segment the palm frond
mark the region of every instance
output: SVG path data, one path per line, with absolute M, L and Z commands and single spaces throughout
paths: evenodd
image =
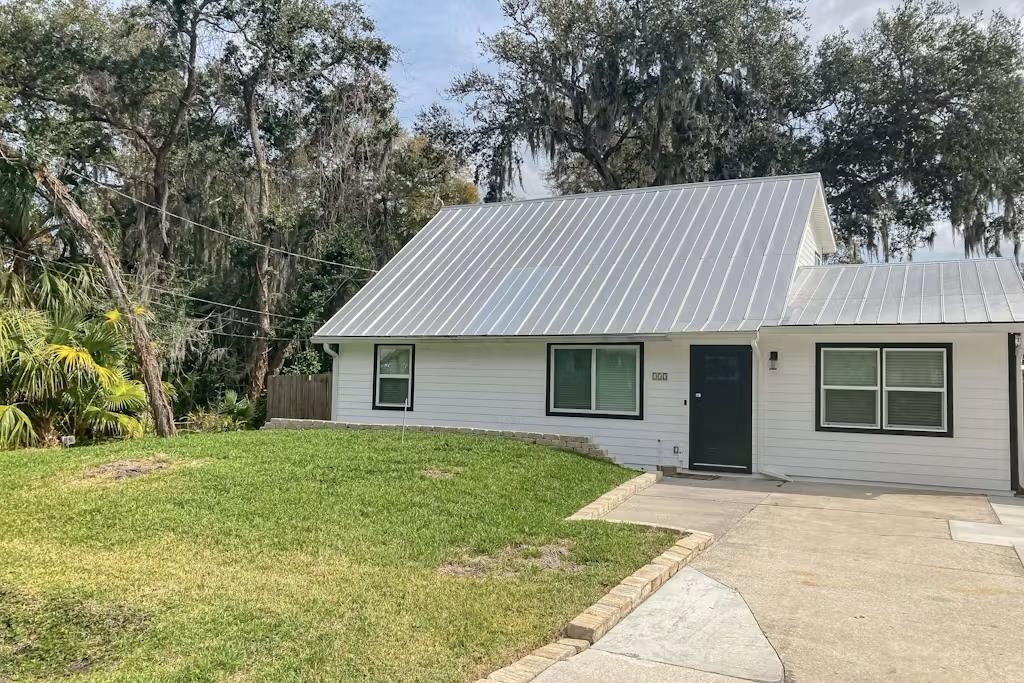
M 96 364 L 89 350 L 83 347 L 56 343 L 47 344 L 47 352 L 69 372 L 85 374 L 93 372 Z
M 66 278 L 60 273 L 49 267 L 43 267 L 42 271 L 38 277 L 35 287 L 35 292 L 41 306 L 48 310 L 58 310 L 67 307 L 70 301 L 74 299 L 74 290 Z
M 136 438 L 143 436 L 143 427 L 141 421 L 137 417 L 113 411 L 97 406 L 88 406 L 82 412 L 80 420 L 82 425 L 96 433 L 125 438 Z
M 13 354 L 10 364 L 10 373 L 8 381 L 15 393 L 30 401 L 43 401 L 59 395 L 66 387 L 65 377 L 52 357 L 44 350 L 20 350 Z
M 96 361 L 89 349 L 81 346 L 73 346 L 58 344 L 48 344 L 47 353 L 65 370 L 72 381 L 79 381 L 90 376 L 96 379 L 100 385 L 106 388 L 110 388 L 125 380 L 125 376 L 122 370 L 105 366 Z
M 47 321 L 44 314 L 36 310 L 10 308 L 12 309 L 0 309 L 0 353 L 25 346 L 30 347 L 40 348 L 44 342 L 47 326 Z
M 109 410 L 120 412 L 131 412 L 136 413 L 145 411 L 149 405 L 143 384 L 137 381 L 123 381 L 108 390 L 104 397 L 104 405 Z
M 15 405 L 0 405 L 0 449 L 10 449 L 30 445 L 36 441 L 37 437 L 30 418 L 19 408 Z
M 99 363 L 115 366 L 122 362 L 128 351 L 127 342 L 122 328 L 118 325 L 111 323 L 105 318 L 85 325 L 85 333 L 81 338 L 81 346 L 88 349 L 94 359 Z
M 28 307 L 29 303 L 28 292 L 23 278 L 17 273 L 12 270 L 0 271 L 0 299 L 9 304 Z
M 166 381 L 162 381 L 161 384 L 163 391 L 169 399 L 173 399 L 177 398 L 177 390 L 175 386 L 170 382 Z
M 75 346 L 80 345 L 76 342 L 81 337 L 82 329 L 86 319 L 85 312 L 81 307 L 70 305 L 53 308 L 49 308 L 50 329 L 48 341 L 53 344 L 61 344 Z
M 113 368 L 103 365 L 97 363 L 93 370 L 100 385 L 106 389 L 110 389 L 126 381 L 127 377 L 124 369 Z

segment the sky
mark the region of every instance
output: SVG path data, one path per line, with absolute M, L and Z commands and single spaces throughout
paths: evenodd
M 381 35 L 397 48 L 398 59 L 389 72 L 399 94 L 398 113 L 404 125 L 410 125 L 421 110 L 434 102 L 445 102 L 444 92 L 452 78 L 475 67 L 489 68 L 477 45 L 480 35 L 494 33 L 504 22 L 497 0 L 365 0 L 367 10 L 374 20 Z M 812 39 L 817 39 L 844 27 L 855 35 L 869 25 L 878 10 L 897 4 L 897 0 L 808 0 L 806 7 Z M 937 226 L 938 236 L 933 250 L 923 249 L 914 254 L 915 261 L 962 258 L 962 248 L 955 241 L 949 223 Z M 519 197 L 541 197 L 553 194 L 544 184 L 541 164 L 530 162 L 523 168 L 523 187 L 515 192 Z M 988 11 L 1000 7 L 1015 15 L 1024 14 L 1024 0 L 962 0 L 958 3 L 963 12 Z

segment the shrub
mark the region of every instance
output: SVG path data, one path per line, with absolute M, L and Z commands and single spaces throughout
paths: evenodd
M 227 390 L 218 404 L 211 409 L 193 411 L 188 414 L 186 427 L 189 431 L 202 432 L 215 432 L 236 431 L 252 427 L 254 415 L 254 405 L 246 398 L 239 398 L 238 393 L 232 390 Z

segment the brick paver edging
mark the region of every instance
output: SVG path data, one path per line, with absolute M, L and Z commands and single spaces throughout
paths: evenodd
M 634 495 L 661 480 L 663 475 L 659 472 L 648 472 L 633 478 L 621 485 L 614 488 L 579 510 L 567 519 L 571 520 L 599 519 Z
M 669 549 L 622 581 L 597 602 L 575 617 L 564 629 L 565 637 L 535 650 L 512 664 L 492 673 L 485 679 L 481 679 L 476 683 L 527 683 L 557 662 L 573 656 L 586 649 L 599 639 L 711 543 L 713 535 L 703 532 L 690 530 Z
M 607 450 L 596 444 L 588 436 L 550 434 L 544 433 L 455 427 L 438 425 L 405 425 L 404 430 L 411 432 L 431 432 L 452 433 L 499 437 L 548 446 L 572 452 L 599 460 L 612 461 Z M 272 418 L 261 429 L 377 429 L 400 430 L 402 425 L 345 422 L 301 419 Z

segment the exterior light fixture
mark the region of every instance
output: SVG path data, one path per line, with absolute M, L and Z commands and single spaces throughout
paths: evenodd
M 769 370 L 773 371 L 777 370 L 778 364 L 778 360 L 779 356 L 778 351 L 771 351 L 769 354 Z

